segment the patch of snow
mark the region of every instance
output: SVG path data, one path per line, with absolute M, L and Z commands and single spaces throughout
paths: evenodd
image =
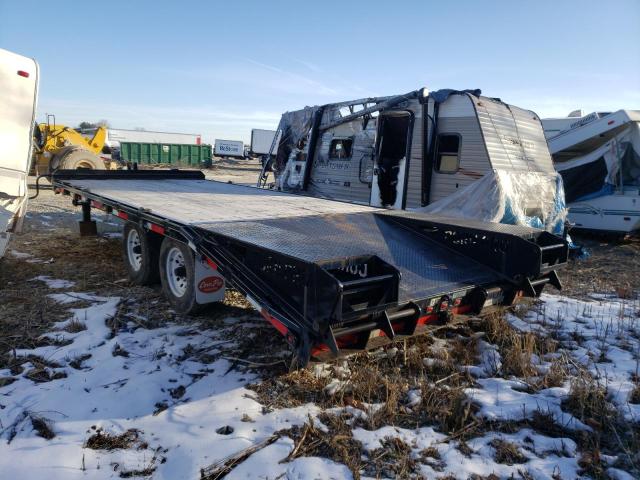
M 530 331 L 552 336 L 559 339 L 564 351 L 585 368 L 606 388 L 610 397 L 627 420 L 636 422 L 640 421 L 640 405 L 628 403 L 635 385 L 632 379 L 637 374 L 640 363 L 640 301 L 616 298 L 609 295 L 593 294 L 594 301 L 586 301 L 554 295 L 543 294 L 538 308 L 529 312 L 522 321 L 513 315 L 508 318 L 514 327 L 523 331 Z
M 48 288 L 55 289 L 59 289 L 70 288 L 74 286 L 75 282 L 67 280 L 59 279 L 54 279 L 48 276 L 41 275 L 29 280 L 32 281 L 41 281 L 45 283 Z
M 15 351 L 17 356 L 34 355 L 62 366 L 53 370 L 65 373 L 67 377 L 38 384 L 21 374 L 14 383 L 0 388 L 0 437 L 0 478 L 31 479 L 113 478 L 126 471 L 155 467 L 154 479 L 198 478 L 200 469 L 266 439 L 276 431 L 305 423 L 309 415 L 316 416 L 320 409 L 312 405 L 263 413 L 262 405 L 252 399 L 253 393 L 245 388 L 246 383 L 257 380 L 255 375 L 229 370 L 231 363 L 221 358 L 207 365 L 183 356 L 186 348 L 213 354 L 228 346 L 215 330 L 197 331 L 177 324 L 151 330 L 142 328 L 121 331 L 114 337 L 105 322 L 116 313 L 119 298 L 80 293 L 53 294 L 62 303 L 84 300 L 92 302 L 89 307 L 71 309 L 71 319 L 85 323 L 87 329 L 65 336 L 71 343 L 64 346 L 46 346 Z M 265 469 L 290 478 L 349 478 L 347 468 L 324 459 L 305 458 L 282 464 L 277 463 L 290 453 L 292 441 L 283 439 L 248 458 L 229 478 L 264 478 Z M 138 430 L 148 448 L 109 451 L 84 448 L 85 442 L 98 428 L 108 432 L 123 432 L 133 428 Z M 50 441 L 37 436 L 29 420 L 24 418 L 25 411 L 49 419 L 56 437 Z M 231 426 L 229 435 L 218 434 L 217 429 Z M 252 422 L 244 421 L 246 414 L 252 418 Z M 79 363 L 73 368 L 70 364 L 74 359 Z M 16 432 L 10 443 L 11 429 Z M 11 375 L 6 369 L 0 375 Z
M 25 259 L 30 258 L 34 255 L 27 253 L 16 251 L 18 250 L 10 249 L 9 254 L 13 257 L 19 259 Z
M 559 387 L 544 389 L 535 393 L 528 393 L 529 388 L 526 383 L 518 380 L 508 380 L 500 378 L 477 379 L 477 382 L 481 388 L 470 388 L 465 390 L 467 395 L 480 406 L 478 415 L 489 420 L 515 421 L 533 418 L 534 414 L 537 412 L 552 416 L 557 423 L 571 429 L 583 429 L 590 430 L 590 428 L 571 415 L 561 410 L 561 401 L 568 393 L 568 388 Z

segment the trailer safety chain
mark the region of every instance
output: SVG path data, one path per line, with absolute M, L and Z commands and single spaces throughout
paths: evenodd
M 36 181 L 35 185 L 36 189 L 36 193 L 34 195 L 29 197 L 29 200 L 32 200 L 38 197 L 40 189 L 40 187 L 39 183 L 41 178 L 49 178 L 52 176 L 49 174 L 41 174 L 36 177 Z

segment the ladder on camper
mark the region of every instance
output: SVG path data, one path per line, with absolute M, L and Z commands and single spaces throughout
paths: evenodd
M 271 168 L 272 160 L 272 156 L 275 150 L 277 156 L 277 149 L 278 139 L 282 133 L 282 129 L 279 123 L 271 145 L 268 154 L 263 157 L 261 173 L 260 173 L 257 185 L 258 188 L 266 188 L 269 170 Z

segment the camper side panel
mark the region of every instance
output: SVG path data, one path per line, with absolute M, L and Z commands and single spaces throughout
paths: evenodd
M 472 97 L 465 95 L 454 95 L 439 106 L 439 110 L 437 122 L 437 134 L 456 134 L 460 135 L 459 160 L 459 170 L 454 173 L 440 173 L 434 169 L 432 177 L 429 204 L 446 197 L 467 186 L 491 170 L 490 163 L 479 122 L 472 104 Z
M 365 129 L 363 129 L 363 119 L 358 119 L 338 126 L 325 131 L 318 140 L 308 188 L 309 195 L 357 203 L 368 204 L 370 199 L 370 184 L 372 176 L 372 161 L 377 125 L 377 119 L 373 118 L 368 121 Z M 349 145 L 350 152 L 348 156 L 344 156 L 344 148 Z M 343 143 L 342 148 L 336 148 L 336 143 Z M 342 152 L 336 156 L 337 149 Z
M 533 112 L 499 102 L 485 97 L 481 97 L 475 101 L 479 120 L 484 136 L 493 169 L 503 169 L 511 171 L 535 171 L 549 173 L 555 172 L 553 166 L 540 120 Z

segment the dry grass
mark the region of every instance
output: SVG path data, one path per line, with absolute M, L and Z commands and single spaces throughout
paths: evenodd
M 109 451 L 119 449 L 129 449 L 134 448 L 138 450 L 142 450 L 148 448 L 148 444 L 141 439 L 141 431 L 132 428 L 120 434 L 110 434 L 100 429 L 96 429 L 95 433 L 90 436 L 85 443 L 83 447 L 96 450 L 105 450 Z
M 636 383 L 630 395 L 629 399 L 629 403 L 634 404 L 640 404 L 640 384 Z
M 563 284 L 563 294 L 580 298 L 587 298 L 591 292 L 617 292 L 627 296 L 629 291 L 639 292 L 640 288 L 640 278 L 637 274 L 640 269 L 640 237 L 632 237 L 621 241 L 614 238 L 598 237 L 577 234 L 571 233 L 575 242 L 587 247 L 591 255 L 586 260 L 572 261 L 567 268 L 558 272 Z
M 606 388 L 586 371 L 580 371 L 578 375 L 572 378 L 570 391 L 568 397 L 562 404 L 563 409 L 567 411 L 592 428 L 593 432 L 584 432 L 576 438 L 579 444 L 581 452 L 581 458 L 579 463 L 584 473 L 594 478 L 605 478 L 604 471 L 607 466 L 601 459 L 602 454 L 613 455 L 617 456 L 616 464 L 628 471 L 640 472 L 640 464 L 638 454 L 640 450 L 640 424 L 626 421 L 608 398 Z
M 35 414 L 31 414 L 30 416 L 32 427 L 36 431 L 37 435 L 43 438 L 48 440 L 53 439 L 56 435 L 52 427 L 52 423 L 50 420 L 43 417 Z
M 69 333 L 78 333 L 87 329 L 87 327 L 85 323 L 79 320 L 74 318 L 68 322 L 67 323 L 64 328 L 65 331 Z
M 607 396 L 606 388 L 598 383 L 588 372 L 584 371 L 571 380 L 571 386 L 568 398 L 563 403 L 563 408 L 572 414 L 581 421 L 593 427 L 602 428 L 603 424 L 603 420 L 617 417 L 618 413 L 615 407 L 608 401 Z
M 461 451 L 465 449 L 465 441 L 490 430 L 512 433 L 526 426 L 548 436 L 573 438 L 578 444 L 585 474 L 597 473 L 600 452 L 619 457 L 618 465 L 629 471 L 638 471 L 634 452 L 640 451 L 640 427 L 623 422 L 618 412 L 607 399 L 606 390 L 584 371 L 576 376 L 576 366 L 559 347 L 557 340 L 517 331 L 499 314 L 479 322 L 438 331 L 431 336 L 416 337 L 401 344 L 390 345 L 377 351 L 356 355 L 329 365 L 286 373 L 250 387 L 267 409 L 296 406 L 312 402 L 325 409 L 339 407 L 354 407 L 363 411 L 364 415 L 351 416 L 346 409 L 340 420 L 372 431 L 386 425 L 410 428 L 432 426 L 459 442 Z M 540 411 L 535 413 L 532 420 L 517 422 L 487 422 L 475 417 L 476 408 L 463 392 L 475 382 L 460 366 L 478 364 L 478 342 L 479 337 L 495 344 L 502 357 L 503 375 L 524 377 L 533 390 L 564 385 L 568 379 L 573 378 L 569 395 L 562 408 L 595 429 L 592 433 L 576 432 L 559 425 L 553 415 Z M 376 456 L 367 457 L 360 467 L 367 475 L 397 477 L 411 471 L 416 460 L 436 469 L 440 466 L 436 449 L 415 457 L 402 456 L 403 445 L 386 442 L 377 461 L 370 461 Z M 523 452 L 513 443 L 497 441 L 492 444 L 496 452 L 496 461 L 510 465 L 527 462 Z M 544 374 L 537 372 L 535 358 L 554 358 Z M 409 404 L 409 392 L 419 392 L 420 403 Z M 313 451 L 317 454 L 333 458 L 337 453 L 329 451 Z
M 44 282 L 31 280 L 37 276 L 44 275 L 54 278 L 74 281 L 76 291 L 92 291 L 98 293 L 114 294 L 112 282 L 123 277 L 124 272 L 120 262 L 113 262 L 114 255 L 119 259 L 119 245 L 117 241 L 98 238 L 80 238 L 76 235 L 63 233 L 57 234 L 31 233 L 33 234 L 14 237 L 11 246 L 17 250 L 31 254 L 34 258 L 50 260 L 50 263 L 31 263 L 8 256 L 3 259 L 0 271 L 0 303 L 3 307 L 0 312 L 0 355 L 4 354 L 4 361 L 0 356 L 0 369 L 7 361 L 6 352 L 20 348 L 34 348 L 48 341 L 40 336 L 45 332 L 52 331 L 54 323 L 66 320 L 69 316 L 69 309 L 87 307 L 91 303 L 81 300 L 72 303 L 62 304 L 51 299 L 48 295 L 57 292 L 47 287 Z M 73 331 L 81 327 L 80 322 L 75 322 L 68 327 Z
M 297 406 L 312 402 L 322 408 L 355 407 L 367 414 L 353 419 L 353 425 L 373 430 L 389 424 L 413 429 L 425 425 L 436 425 L 444 432 L 457 435 L 462 431 L 472 433 L 470 428 L 479 423 L 474 415 L 475 407 L 464 394 L 464 389 L 472 385 L 472 378 L 458 369 L 459 365 L 475 363 L 476 337 L 460 335 L 459 330 L 451 331 L 441 330 L 439 340 L 447 339 L 444 350 L 440 348 L 433 350 L 434 338 L 424 336 L 411 339 L 403 345 L 392 345 L 374 352 L 360 354 L 338 362 L 329 366 L 319 367 L 317 372 L 310 368 L 292 372 L 249 386 L 256 394 L 258 400 L 268 409 Z M 421 400 L 418 404 L 410 405 L 409 392 L 420 395 Z M 421 359 L 438 355 L 438 362 L 426 364 Z
M 302 427 L 296 426 L 288 430 L 279 432 L 279 434 L 291 437 L 295 443 L 293 450 L 283 461 L 290 461 L 303 456 L 317 456 L 324 457 L 343 464 L 349 468 L 356 480 L 360 478 L 362 444 L 353 438 L 351 425 L 347 424 L 345 416 L 322 414 L 319 419 L 327 429 L 326 431 L 316 426 L 315 422 L 311 417 Z
M 368 453 L 369 460 L 364 467 L 364 473 L 368 476 L 378 478 L 415 478 L 420 471 L 420 462 L 412 457 L 412 447 L 397 437 L 387 437 L 381 440 L 381 447 Z
M 506 376 L 512 375 L 521 378 L 530 383 L 534 383 L 536 387 L 546 387 L 550 383 L 558 384 L 562 382 L 562 374 L 566 371 L 560 363 L 556 364 L 549 378 L 541 382 L 537 380 L 538 370 L 533 362 L 535 356 L 542 358 L 546 355 L 555 353 L 557 349 L 557 342 L 547 337 L 542 337 L 530 332 L 520 332 L 513 328 L 502 311 L 485 317 L 482 329 L 487 333 L 487 341 L 497 346 L 502 358 L 502 366 L 501 373 Z
M 494 439 L 489 443 L 494 450 L 494 458 L 496 462 L 509 465 L 520 464 L 527 462 L 527 457 L 522 453 L 517 445 L 502 439 Z

